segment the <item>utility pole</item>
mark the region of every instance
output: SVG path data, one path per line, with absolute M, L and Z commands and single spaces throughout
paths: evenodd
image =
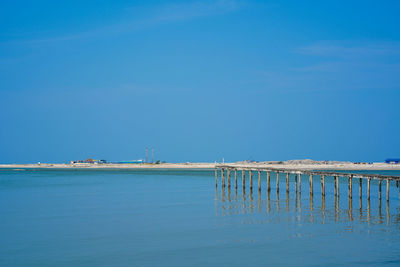
M 148 161 L 148 148 L 146 147 L 145 159 L 145 163 L 149 162 Z
M 152 146 L 152 165 L 154 162 L 154 149 Z

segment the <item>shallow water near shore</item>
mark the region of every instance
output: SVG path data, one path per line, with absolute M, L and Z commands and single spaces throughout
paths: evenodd
M 302 191 L 296 193 L 294 179 L 291 175 L 289 194 L 285 188 L 285 177 L 280 177 L 280 194 L 276 193 L 275 177 L 271 176 L 271 193 L 266 192 L 266 176 L 263 172 L 261 194 L 257 187 L 257 175 L 253 176 L 253 191 L 249 190 L 248 175 L 244 191 L 240 174 L 237 190 L 232 175 L 230 188 L 215 187 L 214 171 L 169 171 L 100 170 L 11 170 L 1 169 L 0 174 L 0 266 L 176 266 L 225 265 L 240 266 L 285 264 L 294 266 L 325 265 L 389 265 L 398 266 L 400 262 L 400 214 L 399 189 L 394 181 L 390 185 L 390 200 L 386 202 L 386 182 L 382 187 L 382 201 L 378 197 L 378 184 L 373 180 L 371 184 L 371 200 L 367 201 L 365 180 L 362 189 L 362 197 L 360 202 L 358 180 L 353 178 L 353 199 L 348 199 L 347 180 L 340 180 L 340 197 L 335 199 L 333 179 L 326 177 L 326 197 L 322 198 L 318 176 L 314 178 L 314 193 L 311 199 L 309 194 L 308 177 L 301 177 Z M 375 173 L 400 176 L 400 171 L 379 171 Z

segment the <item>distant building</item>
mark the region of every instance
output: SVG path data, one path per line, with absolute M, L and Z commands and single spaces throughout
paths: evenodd
M 96 161 L 91 158 L 89 158 L 87 159 L 83 162 L 88 163 L 93 163 Z
M 385 162 L 385 163 L 390 164 L 400 164 L 400 158 L 388 158 L 390 159 L 386 159 Z
M 106 164 L 107 162 L 106 160 L 102 159 L 101 160 L 89 158 L 85 160 L 70 161 L 71 164 L 82 163 L 99 164 Z

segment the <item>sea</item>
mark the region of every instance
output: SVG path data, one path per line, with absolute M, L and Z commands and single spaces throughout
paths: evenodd
M 200 170 L 136 170 L 0 169 L 0 266 L 279 266 L 400 266 L 400 192 L 395 181 L 390 183 L 389 201 L 386 201 L 386 181 L 382 185 L 382 197 L 379 201 L 378 182 L 373 180 L 371 184 L 371 199 L 367 201 L 366 182 L 362 184 L 362 194 L 360 199 L 358 179 L 353 179 L 353 198 L 349 200 L 347 179 L 340 178 L 339 197 L 335 197 L 333 177 L 326 177 L 326 196 L 322 196 L 318 175 L 314 177 L 314 194 L 310 197 L 308 177 L 301 177 L 301 191 L 297 190 L 292 175 L 288 194 L 285 188 L 285 177 L 280 177 L 280 192 L 276 193 L 276 176 L 271 176 L 271 191 L 267 192 L 266 173 L 261 174 L 261 191 L 258 190 L 258 174 L 253 176 L 253 191 L 249 187 L 249 176 L 246 177 L 246 187 L 243 191 L 241 173 L 238 174 L 236 189 L 234 176 L 231 177 L 231 187 L 221 188 L 220 176 L 216 187 L 214 171 Z M 377 171 L 376 173 L 400 176 L 400 171 Z

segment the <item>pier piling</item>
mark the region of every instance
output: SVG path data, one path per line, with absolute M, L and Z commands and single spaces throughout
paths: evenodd
M 352 175 L 348 176 L 348 190 L 349 198 L 352 199 Z
M 348 192 L 350 213 L 351 213 L 352 201 L 352 179 L 354 178 L 359 179 L 359 188 L 360 210 L 362 210 L 362 187 L 363 179 L 367 179 L 367 198 L 369 203 L 371 196 L 371 179 L 378 179 L 379 203 L 381 203 L 382 195 L 382 181 L 386 181 L 386 200 L 388 205 L 390 198 L 390 181 L 396 181 L 396 186 L 397 188 L 400 181 L 400 177 L 394 176 L 376 174 L 354 173 L 348 173 L 321 171 L 286 169 L 271 168 L 265 167 L 253 167 L 241 166 L 238 168 L 237 166 L 221 165 L 217 165 L 214 170 L 215 178 L 215 186 L 218 187 L 218 172 L 221 171 L 221 191 L 225 193 L 226 181 L 228 185 L 228 194 L 231 187 L 231 173 L 235 170 L 235 189 L 237 189 L 237 182 L 238 170 L 242 172 L 243 191 L 245 191 L 246 183 L 246 171 L 249 171 L 250 194 L 252 193 L 253 185 L 253 171 L 258 171 L 258 191 L 261 192 L 261 176 L 263 171 L 266 171 L 267 175 L 267 189 L 268 195 L 271 190 L 271 172 L 276 172 L 276 188 L 278 198 L 279 196 L 279 177 L 280 173 L 286 173 L 286 193 L 288 194 L 290 190 L 290 175 L 293 174 L 295 184 L 296 200 L 297 202 L 297 193 L 299 193 L 299 200 L 301 197 L 301 174 L 309 175 L 309 190 L 311 202 L 313 197 L 313 176 L 315 175 L 320 176 L 322 198 L 325 198 L 326 193 L 325 182 L 325 177 L 333 177 L 334 181 L 335 201 L 338 201 L 340 192 L 340 177 L 344 177 L 348 179 Z
M 289 172 L 287 172 L 286 175 L 286 191 L 288 194 L 289 190 Z
M 337 194 L 338 199 L 339 197 L 340 192 L 339 187 L 340 187 L 339 184 L 340 186 L 339 180 L 339 176 L 336 176 L 337 180 L 336 181 L 337 186 L 336 184 Z
M 253 179 L 252 181 L 253 175 L 252 170 L 249 171 L 250 183 L 250 190 L 254 189 L 253 188 Z
M 301 173 L 298 174 L 298 179 L 299 193 L 301 196 Z
M 336 198 L 337 195 L 337 176 L 334 176 L 334 194 Z
M 245 190 L 245 177 L 246 173 L 245 175 L 245 169 L 242 169 L 242 178 L 243 190 Z
M 237 170 L 235 167 L 235 189 L 237 189 Z
M 279 173 L 277 170 L 276 175 L 277 178 L 276 179 L 276 189 L 278 194 L 279 192 Z
M 386 199 L 388 203 L 389 201 L 389 179 L 386 179 L 386 185 L 387 183 L 386 190 Z
M 231 176 L 230 173 L 230 169 L 227 169 L 227 173 L 228 187 L 229 189 L 231 187 L 230 176 Z
M 221 172 L 221 185 L 223 189 L 225 186 L 225 179 L 224 174 L 224 170 L 222 167 Z
M 370 199 L 370 184 L 371 178 L 368 178 L 367 181 L 367 198 L 369 202 Z
M 215 185 L 217 189 L 218 179 L 218 172 L 216 167 L 215 170 Z

